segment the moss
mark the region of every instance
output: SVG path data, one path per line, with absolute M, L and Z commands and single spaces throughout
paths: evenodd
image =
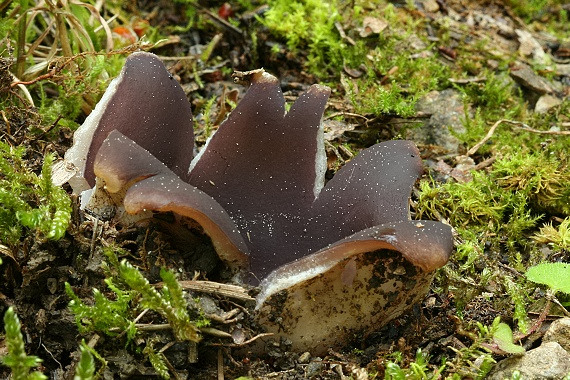
M 498 226 L 506 206 L 503 200 L 504 192 L 499 192 L 496 185 L 485 173 L 474 172 L 472 181 L 465 183 L 451 182 L 439 187 L 429 181 L 422 181 L 420 185 L 420 192 L 417 212 L 419 217 L 438 218 L 446 218 L 454 227 L 464 227 L 468 225 L 475 225 L 482 229 L 490 228 L 494 229 Z
M 561 10 L 561 6 L 565 4 L 566 0 L 530 0 L 526 1 L 518 0 L 504 0 L 518 16 L 529 22 L 536 20 L 543 20 L 551 11 L 555 16 Z
M 552 223 L 545 224 L 533 237 L 533 240 L 539 243 L 543 244 L 547 244 L 551 246 L 556 250 L 561 250 L 570 251 L 570 217 L 567 217 L 559 224 L 557 229 Z
M 14 248 L 27 236 L 33 235 L 39 241 L 48 239 L 57 240 L 64 236 L 71 217 L 71 201 L 63 189 L 52 184 L 51 175 L 51 168 L 53 161 L 53 155 L 47 155 L 43 165 L 41 175 L 32 172 L 24 159 L 25 147 L 14 148 L 0 141 L 0 242 L 5 245 Z
M 472 181 L 465 183 L 450 182 L 439 185 L 432 181 L 426 180 L 421 182 L 416 212 L 418 216 L 448 220 L 456 229 L 458 244 L 452 263 L 442 273 L 446 278 L 439 281 L 448 284 L 456 298 L 456 305 L 460 310 L 482 291 L 477 285 L 494 288 L 495 293 L 501 289 L 509 295 L 510 305 L 501 296 L 493 299 L 494 309 L 499 310 L 517 322 L 520 330 L 524 331 L 528 324 L 526 309 L 530 301 L 528 285 L 518 276 L 512 276 L 514 271 L 522 272 L 539 257 L 537 243 L 550 244 L 556 249 L 566 249 L 567 227 L 570 201 L 568 189 L 570 182 L 569 160 L 566 151 L 549 149 L 534 151 L 517 144 L 517 140 L 523 141 L 529 136 L 517 136 L 511 144 L 502 146 L 493 145 L 494 154 L 500 157 L 488 170 L 474 172 Z M 545 224 L 546 216 L 555 214 L 567 218 L 557 229 L 549 223 Z M 501 270 L 500 264 L 507 266 L 511 271 Z M 505 134 L 513 136 L 512 131 L 506 130 Z
M 369 69 L 365 78 L 357 80 L 350 90 L 349 95 L 357 113 L 377 115 L 386 114 L 395 114 L 405 117 L 415 115 L 415 103 L 423 95 L 430 91 L 443 88 L 450 71 L 434 57 L 423 57 L 412 58 L 405 50 L 409 41 L 405 39 L 399 40 L 395 37 L 381 42 L 377 48 L 368 53 Z
M 565 152 L 560 152 L 560 158 L 553 155 L 545 155 L 542 151 L 529 153 L 523 149 L 506 158 L 498 160 L 493 167 L 493 173 L 498 182 L 499 186 L 527 199 L 530 206 L 536 209 L 550 212 L 555 214 L 570 215 L 570 169 L 568 159 Z
M 449 69 L 428 51 L 434 47 L 419 39 L 415 31 L 422 29 L 423 20 L 414 18 L 401 9 L 396 9 L 393 5 L 381 2 L 370 16 L 386 22 L 390 26 L 379 34 L 363 37 L 356 33 L 362 25 L 358 10 L 362 10 L 362 6 L 358 4 L 346 6 L 335 1 L 324 3 L 313 0 L 295 1 L 273 0 L 270 4 L 270 9 L 262 20 L 272 33 L 284 39 L 290 52 L 300 59 L 311 73 L 325 81 L 330 80 L 333 87 L 339 81 L 342 72 L 346 70 L 358 70 L 362 74 L 357 78 L 343 78 L 344 89 L 357 113 L 373 115 L 392 114 L 403 116 L 413 116 L 415 103 L 425 92 L 441 88 L 449 76 Z M 425 44 L 425 54 L 412 57 L 409 47 L 412 39 L 419 44 Z M 344 28 L 348 37 L 344 38 L 337 29 L 336 24 Z M 307 52 L 305 57 L 303 51 Z
M 470 83 L 465 86 L 456 86 L 456 88 L 463 92 L 468 98 L 474 107 L 485 108 L 486 110 L 495 112 L 503 116 L 503 118 L 513 118 L 518 110 L 516 108 L 519 104 L 517 97 L 522 96 L 516 88 L 513 81 L 510 78 L 507 73 L 496 73 L 488 71 L 483 71 L 478 74 L 486 78 L 483 82 L 474 82 Z
M 302 48 L 308 48 L 307 64 L 313 72 L 324 74 L 330 69 L 337 70 L 342 66 L 342 51 L 346 48 L 346 44 L 342 42 L 334 24 L 342 19 L 336 1 L 328 2 L 323 2 L 316 0 L 290 1 L 275 0 L 269 2 L 270 9 L 264 15 L 263 22 L 275 35 L 285 37 L 288 49 L 295 54 Z

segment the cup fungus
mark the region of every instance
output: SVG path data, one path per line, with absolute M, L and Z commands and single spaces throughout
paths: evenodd
M 412 187 L 423 168 L 417 147 L 410 141 L 390 141 L 377 144 L 363 151 L 345 166 L 324 186 L 326 163 L 321 119 L 330 91 L 326 86 L 312 85 L 286 113 L 284 98 L 277 79 L 260 69 L 242 74 L 240 79 L 251 84 L 243 98 L 194 159 L 190 106 L 180 86 L 173 80 L 157 57 L 147 53 L 135 53 L 129 57 L 119 77 L 113 81 L 97 107 L 76 133 L 73 147 L 66 153 L 66 160 L 78 167 L 78 175 L 70 181 L 75 191 L 83 191 L 82 205 L 96 211 L 112 208 L 122 223 L 130 223 L 135 218 L 151 217 L 153 212 L 171 211 L 181 220 L 191 219 L 199 224 L 210 238 L 220 258 L 242 275 L 243 280 L 260 286 L 257 302 L 257 318 L 269 331 L 288 338 L 296 349 L 322 354 L 330 347 L 340 346 L 356 334 L 367 333 L 380 327 L 401 314 L 425 295 L 435 270 L 446 263 L 453 246 L 450 226 L 437 222 L 408 220 L 408 202 Z

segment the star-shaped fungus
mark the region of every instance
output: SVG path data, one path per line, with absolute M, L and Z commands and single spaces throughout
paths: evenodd
M 335 346 L 342 346 L 350 337 L 377 329 L 404 312 L 425 296 L 435 270 L 447 262 L 453 246 L 450 226 L 437 222 L 408 220 L 408 203 L 413 184 L 422 172 L 420 155 L 414 144 L 408 141 L 390 141 L 377 144 L 363 151 L 348 163 L 324 186 L 326 161 L 321 120 L 330 91 L 326 86 L 312 85 L 286 112 L 284 98 L 277 79 L 260 69 L 242 74 L 240 79 L 250 84 L 246 94 L 197 156 L 193 157 L 193 138 L 190 106 L 183 91 L 156 56 L 146 53 L 135 53 L 129 57 L 119 77 L 112 82 L 99 104 L 75 135 L 74 147 L 66 154 L 66 160 L 78 167 L 78 175 L 69 181 L 76 191 L 83 191 L 82 204 L 96 212 L 112 210 L 123 223 L 152 216 L 156 212 L 172 212 L 182 221 L 190 219 L 198 223 L 210 238 L 219 257 L 230 267 L 241 273 L 243 280 L 260 286 L 256 309 L 258 321 L 271 332 L 289 339 L 295 349 L 320 354 Z

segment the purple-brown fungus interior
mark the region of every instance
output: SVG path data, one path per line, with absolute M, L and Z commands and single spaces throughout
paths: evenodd
M 304 270 L 309 261 L 338 260 L 366 249 L 389 248 L 399 251 L 414 264 L 429 272 L 444 264 L 452 248 L 451 229 L 440 223 L 426 222 L 425 228 L 408 219 L 408 199 L 413 185 L 422 170 L 419 152 L 413 143 L 406 141 L 391 141 L 378 144 L 365 150 L 345 166 L 323 187 L 325 165 L 324 146 L 321 120 L 330 91 L 327 87 L 315 85 L 299 97 L 286 114 L 284 98 L 277 79 L 261 70 L 250 74 L 251 84 L 243 98 L 194 161 L 187 173 L 193 149 L 192 137 L 187 135 L 188 124 L 182 123 L 179 130 L 174 127 L 183 117 L 191 123 L 190 107 L 186 99 L 183 106 L 169 91 L 163 94 L 168 100 L 157 100 L 155 96 L 162 92 L 154 87 L 171 86 L 171 80 L 163 65 L 156 63 L 157 58 L 148 54 L 135 54 L 127 59 L 122 80 L 101 119 L 107 143 L 106 149 L 100 149 L 102 142 L 92 141 L 92 148 L 97 150 L 96 175 L 116 187 L 129 187 L 124 200 L 127 211 L 135 213 L 142 210 L 169 211 L 197 220 L 211 238 L 222 259 L 247 257 L 253 284 L 268 276 L 272 271 L 285 265 L 289 273 Z M 150 80 L 152 89 L 141 91 L 141 71 Z M 143 102 L 139 99 L 142 92 L 156 95 Z M 129 139 L 110 133 L 113 126 Z M 118 126 L 127 123 L 127 132 Z M 157 160 L 165 165 L 157 170 Z M 137 92 L 134 102 L 128 97 Z M 152 115 L 140 114 L 152 109 Z

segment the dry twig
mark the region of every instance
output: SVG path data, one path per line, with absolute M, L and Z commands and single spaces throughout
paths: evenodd
M 255 299 L 248 294 L 245 288 L 235 285 L 225 284 L 209 281 L 204 281 L 191 280 L 187 281 L 178 281 L 184 290 L 188 290 L 218 295 L 224 297 L 236 299 L 243 301 L 255 301 Z M 156 287 L 162 287 L 164 283 L 157 283 Z

